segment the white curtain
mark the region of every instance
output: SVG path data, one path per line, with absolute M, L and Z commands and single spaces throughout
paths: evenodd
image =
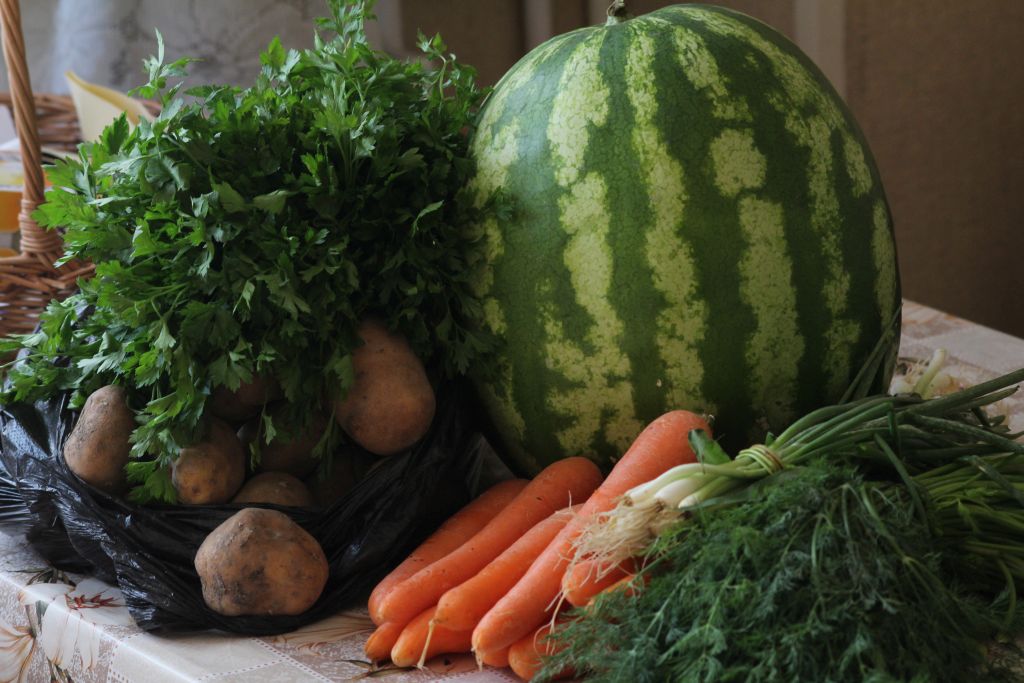
M 325 0 L 21 0 L 22 22 L 34 91 L 66 93 L 65 70 L 73 70 L 83 79 L 125 91 L 145 82 L 141 61 L 156 50 L 155 28 L 159 29 L 165 41 L 167 61 L 186 56 L 204 59 L 192 66 L 192 82 L 248 85 L 259 70 L 259 53 L 276 34 L 287 48 L 311 46 L 315 18 L 327 14 Z M 382 25 L 367 27 L 373 41 L 387 50 L 401 50 L 397 1 L 383 1 L 375 8 Z M 0 70 L 0 89 L 7 90 L 6 67 Z

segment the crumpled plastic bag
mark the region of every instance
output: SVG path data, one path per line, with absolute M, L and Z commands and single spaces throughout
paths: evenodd
M 68 409 L 68 396 L 27 404 L 0 406 L 0 529 L 25 535 L 31 545 L 50 563 L 60 568 L 89 573 L 119 586 L 133 619 L 143 631 L 216 629 L 250 635 L 282 634 L 324 618 L 363 600 L 373 585 L 437 526 L 486 487 L 509 475 L 478 430 L 466 386 L 448 385 L 439 392 L 435 422 L 423 440 L 407 452 L 379 460 L 353 488 L 327 510 L 310 510 L 264 505 L 285 512 L 319 541 L 329 562 L 330 575 L 323 593 L 314 606 L 299 616 L 223 616 L 207 608 L 193 563 L 196 551 L 209 532 L 245 505 L 138 505 L 106 495 L 81 481 L 68 469 L 60 452 L 78 414 Z

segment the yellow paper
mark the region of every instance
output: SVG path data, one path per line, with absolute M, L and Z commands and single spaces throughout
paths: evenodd
M 0 233 L 15 232 L 19 229 L 18 219 L 23 181 L 23 168 L 20 159 L 14 160 L 0 160 Z
M 106 87 L 84 81 L 71 71 L 65 73 L 78 117 L 83 140 L 92 141 L 99 139 L 103 129 L 123 113 L 127 113 L 127 120 L 131 126 L 137 125 L 141 119 L 152 120 L 152 116 L 141 103 L 121 93 Z

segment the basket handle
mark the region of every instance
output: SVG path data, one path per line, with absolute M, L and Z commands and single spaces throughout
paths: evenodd
M 3 46 L 11 90 L 12 106 L 15 124 L 19 136 L 24 173 L 24 185 L 19 216 L 20 237 L 20 249 L 27 254 L 45 254 L 63 251 L 63 241 L 58 233 L 42 230 L 30 215 L 43 200 L 44 182 L 39 138 L 36 120 L 35 102 L 26 61 L 18 0 L 0 0 L 0 17 L 2 21 Z

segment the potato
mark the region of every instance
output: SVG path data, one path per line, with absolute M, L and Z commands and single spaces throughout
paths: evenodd
M 207 406 L 208 410 L 214 415 L 228 421 L 237 422 L 245 420 L 257 414 L 265 404 L 280 397 L 282 393 L 280 385 L 274 379 L 266 379 L 258 374 L 254 374 L 250 382 L 241 384 L 234 392 L 223 386 L 216 387 L 210 397 Z
M 306 485 L 299 478 L 284 472 L 267 472 L 257 475 L 248 480 L 232 500 L 233 503 L 266 503 L 286 506 L 309 507 L 313 506 L 313 497 Z
M 215 504 L 228 502 L 242 486 L 245 475 L 245 455 L 242 445 L 234 431 L 228 424 L 217 418 L 208 418 L 207 432 L 203 441 L 182 449 L 172 468 L 172 482 L 177 492 L 179 502 L 187 504 Z
M 364 343 L 352 353 L 354 381 L 345 398 L 335 404 L 335 419 L 352 439 L 367 450 L 379 455 L 389 455 L 402 451 L 415 443 L 426 433 L 433 419 L 436 406 L 434 393 L 422 363 L 402 336 L 389 331 L 381 321 L 372 319 L 360 324 L 358 332 Z
M 314 538 L 282 512 L 260 508 L 246 508 L 233 515 L 210 533 L 198 549 L 194 563 L 201 581 L 204 600 L 212 610 L 227 616 L 252 615 L 297 615 L 309 609 L 317 600 L 325 587 L 329 572 L 328 562 L 322 549 Z
M 88 397 L 76 424 L 64 445 L 63 452 L 67 465 L 79 478 L 104 492 L 117 495 L 124 492 L 128 487 L 125 468 L 129 461 L 130 447 L 129 438 L 136 426 L 133 412 L 128 408 L 123 387 L 108 385 L 95 391 Z
M 312 451 L 323 435 L 327 425 L 327 416 L 319 414 L 311 418 L 310 424 L 287 439 L 279 434 L 268 444 L 263 442 L 262 421 L 258 419 L 247 422 L 239 431 L 239 437 L 251 452 L 257 445 L 259 449 L 259 462 L 255 469 L 256 472 L 286 472 L 300 478 L 307 476 L 315 470 L 319 460 L 312 455 Z M 291 430 L 282 420 L 283 405 L 277 404 L 268 410 L 277 430 Z

